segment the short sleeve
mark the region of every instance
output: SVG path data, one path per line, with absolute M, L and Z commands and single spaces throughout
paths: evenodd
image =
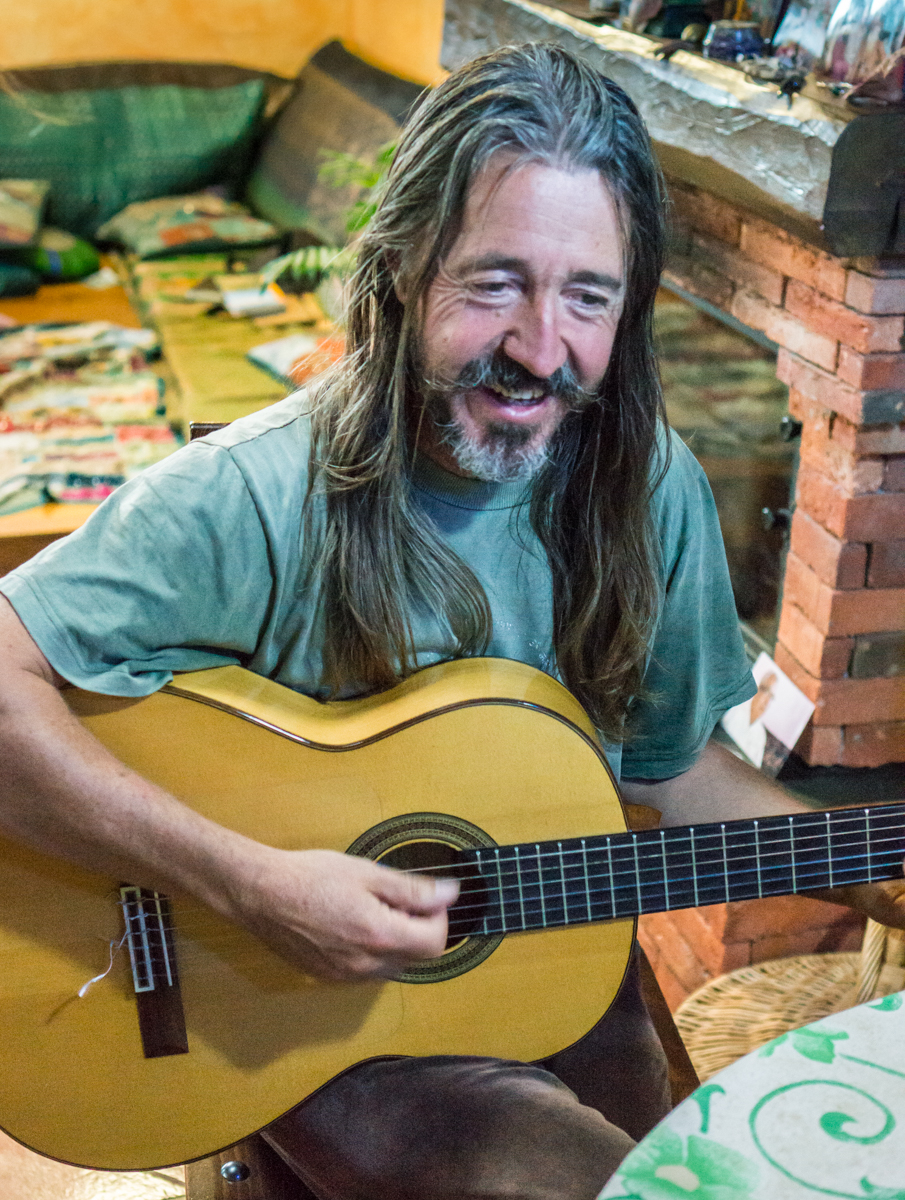
M 671 464 L 654 497 L 662 559 L 662 606 L 645 678 L 645 697 L 632 706 L 630 734 L 624 745 L 622 773 L 625 778 L 666 779 L 690 769 L 723 712 L 749 698 L 756 691 L 743 645 L 715 505 L 704 472 L 682 441 L 673 435 Z
M 244 478 L 229 452 L 220 446 L 201 442 L 186 447 L 117 490 L 76 533 L 51 545 L 0 581 L 1 589 L 52 666 L 72 684 L 97 692 L 121 696 L 145 696 L 171 681 L 173 673 L 245 662 L 254 650 L 271 601 L 272 575 L 267 538 Z

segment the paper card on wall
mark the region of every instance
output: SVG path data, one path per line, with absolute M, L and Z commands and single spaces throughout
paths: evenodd
M 751 671 L 758 689 L 754 697 L 728 711 L 721 720 L 722 727 L 755 765 L 768 774 L 776 775 L 801 735 L 814 710 L 815 706 L 766 653 L 761 653 Z

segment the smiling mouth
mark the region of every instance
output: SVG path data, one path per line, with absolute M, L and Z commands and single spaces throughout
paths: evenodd
M 493 386 L 485 385 L 479 390 L 485 391 L 499 405 L 530 408 L 539 404 L 549 398 L 545 389 L 512 389 L 497 385 Z

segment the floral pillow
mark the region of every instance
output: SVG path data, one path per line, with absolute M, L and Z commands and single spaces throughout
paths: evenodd
M 254 217 L 244 205 L 226 200 L 215 193 L 202 192 L 195 194 L 141 201 L 129 205 L 99 228 L 96 235 L 98 240 L 116 243 L 144 259 L 177 254 L 210 252 L 232 247 L 247 247 L 277 242 L 281 234 L 272 224 Z

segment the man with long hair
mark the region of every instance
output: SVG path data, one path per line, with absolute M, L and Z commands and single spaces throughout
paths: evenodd
M 7 834 L 106 874 L 167 891 L 190 892 L 316 976 L 351 980 L 396 973 L 409 962 L 442 953 L 455 882 L 408 875 L 330 850 L 290 852 L 259 844 L 207 820 L 119 764 L 69 713 L 57 691 L 66 683 L 117 696 L 147 696 L 181 671 L 234 663 L 318 698 L 359 696 L 445 658 L 487 654 L 525 661 L 560 676 L 592 716 L 628 798 L 653 804 L 671 825 L 794 810 L 795 802 L 706 742 L 719 715 L 754 692 L 739 636 L 712 499 L 692 457 L 666 428 L 651 338 L 652 309 L 662 261 L 664 197 L 644 127 L 621 89 L 560 48 L 533 45 L 502 50 L 464 67 L 422 101 L 403 133 L 374 221 L 362 237 L 349 302 L 346 359 L 312 388 L 186 448 L 119 490 L 82 529 L 4 579 L 0 625 L 0 728 L 4 749 L 0 823 Z M 538 1065 L 448 1057 L 371 1062 L 352 1069 L 274 1124 L 266 1134 L 320 1200 L 482 1197 L 591 1200 L 634 1142 L 668 1110 L 665 1062 L 631 974 L 610 1013 L 577 1045 Z

